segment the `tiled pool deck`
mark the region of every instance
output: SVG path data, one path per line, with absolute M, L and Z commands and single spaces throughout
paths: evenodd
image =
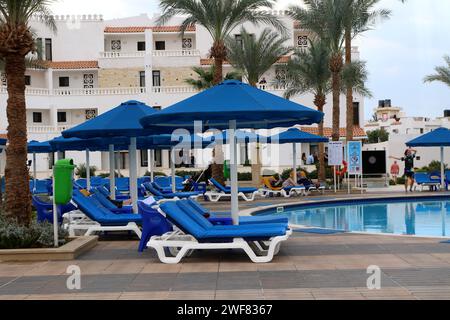
M 280 254 L 271 264 L 259 265 L 251 263 L 243 253 L 226 251 L 218 252 L 198 252 L 179 265 L 163 265 L 158 261 L 154 252 L 137 253 L 137 241 L 103 241 L 94 249 L 76 261 L 32 263 L 0 263 L 0 299 L 189 299 L 243 299 L 247 300 L 260 299 L 450 299 L 450 244 L 441 243 L 442 239 L 346 234 L 322 235 L 296 233 L 282 248 Z M 68 275 L 65 270 L 72 265 L 80 266 L 82 274 L 81 282 L 82 290 L 69 291 L 66 286 Z M 367 290 L 367 268 L 372 265 L 379 266 L 382 271 L 381 290 Z

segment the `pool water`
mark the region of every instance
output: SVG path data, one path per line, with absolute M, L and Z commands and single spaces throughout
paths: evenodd
M 356 204 L 334 205 L 330 206 L 287 208 L 284 210 L 284 214 L 288 215 L 290 220 L 291 224 L 353 232 L 382 233 L 400 235 L 435 236 L 450 237 L 450 199 L 445 201 L 392 202 Z

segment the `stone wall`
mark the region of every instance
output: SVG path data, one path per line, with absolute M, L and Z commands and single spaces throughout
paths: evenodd
M 130 87 L 139 87 L 140 83 L 140 71 L 144 71 L 139 68 L 128 68 L 126 69 L 99 69 L 98 75 L 99 87 L 102 88 Z
M 196 73 L 189 67 L 176 67 L 172 68 L 168 67 L 163 67 L 159 68 L 154 66 L 154 70 L 158 70 L 161 71 L 161 80 L 162 86 L 186 86 L 185 79 L 190 78 L 198 78 Z

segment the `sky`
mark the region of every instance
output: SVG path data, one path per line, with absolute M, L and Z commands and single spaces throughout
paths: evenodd
M 366 100 L 366 119 L 370 118 L 379 100 L 391 99 L 394 106 L 402 107 L 409 116 L 420 116 L 433 117 L 443 116 L 443 109 L 450 109 L 450 89 L 439 83 L 424 84 L 423 79 L 426 75 L 434 73 L 434 66 L 444 65 L 443 55 L 450 54 L 450 0 L 408 0 L 404 5 L 398 0 L 381 0 L 379 7 L 391 9 L 392 15 L 389 20 L 379 22 L 374 29 L 355 40 L 355 44 L 359 47 L 361 54 L 361 59 L 366 61 L 369 72 L 369 80 L 367 84 L 374 97 Z M 158 0 L 60 0 L 53 5 L 52 9 L 55 14 L 103 14 L 106 19 L 125 17 L 146 13 L 151 16 L 158 11 Z M 301 0 L 277 0 L 277 9 L 284 9 L 293 4 L 301 4 Z

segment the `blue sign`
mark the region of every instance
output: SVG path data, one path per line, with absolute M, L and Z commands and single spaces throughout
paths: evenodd
M 362 156 L 362 143 L 353 141 L 352 142 L 348 142 L 348 171 L 350 175 L 361 175 L 362 173 L 362 165 L 363 161 Z

